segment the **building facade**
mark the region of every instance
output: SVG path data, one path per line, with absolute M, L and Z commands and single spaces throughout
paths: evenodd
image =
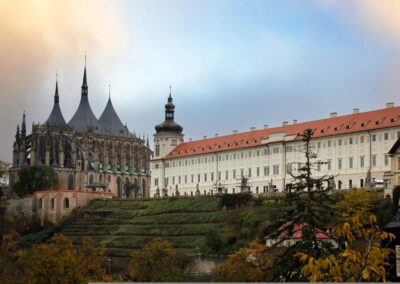
M 341 116 L 331 113 L 329 118 L 301 123 L 296 121 L 292 123 L 284 122 L 280 127 L 257 129 L 253 128 L 247 132 L 239 133 L 235 130 L 233 134 L 184 142 L 182 132 L 166 128 L 161 132 L 158 125 L 154 137 L 156 149 L 151 165 L 151 196 L 194 195 L 214 194 L 223 192 L 236 193 L 245 189 L 257 194 L 284 191 L 293 180 L 291 173 L 296 173 L 300 163 L 304 161 L 303 143 L 298 134 L 309 128 L 314 130 L 313 146 L 319 160 L 327 163 L 314 170 L 314 176 L 334 175 L 334 188 L 343 189 L 370 186 L 373 182 L 382 183 L 385 171 L 391 171 L 391 161 L 389 151 L 400 135 L 400 107 L 395 107 L 393 103 L 388 103 L 384 109 L 365 112 L 354 109 L 352 114 Z M 170 109 L 166 106 L 166 117 Z
M 18 180 L 18 174 L 21 168 L 27 165 L 47 165 L 53 167 L 57 175 L 57 183 L 54 188 L 64 188 L 70 190 L 82 190 L 98 188 L 102 188 L 118 197 L 125 197 L 125 188 L 129 185 L 131 194 L 136 197 L 149 197 L 150 163 L 151 151 L 149 147 L 149 143 L 129 131 L 126 125 L 122 123 L 113 106 L 110 97 L 101 116 L 98 120 L 92 110 L 89 103 L 87 78 L 85 66 L 79 106 L 71 120 L 67 123 L 62 114 L 59 102 L 58 83 L 56 82 L 53 108 L 49 117 L 44 124 L 33 124 L 31 134 L 27 133 L 24 112 L 21 129 L 17 127 L 13 149 L 13 162 L 10 171 L 10 189 Z

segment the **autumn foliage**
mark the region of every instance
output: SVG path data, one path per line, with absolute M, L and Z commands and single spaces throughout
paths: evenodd
M 385 269 L 391 249 L 381 247 L 381 242 L 386 239 L 393 239 L 394 235 L 388 233 L 381 230 L 378 225 L 376 216 L 371 212 L 377 200 L 376 193 L 359 190 L 355 190 L 345 194 L 343 199 L 334 206 L 339 212 L 341 221 L 336 230 L 336 235 L 339 240 L 342 241 L 343 249 L 337 253 L 324 258 L 314 258 L 303 252 L 298 252 L 297 257 L 305 264 L 302 270 L 302 274 L 310 281 L 314 282 L 331 281 L 339 282 L 386 281 L 386 269 Z
M 252 241 L 248 247 L 242 248 L 238 251 L 230 256 L 226 261 L 217 267 L 213 273 L 213 280 L 219 282 L 257 282 L 272 281 L 272 274 L 271 270 L 273 265 L 274 258 L 278 250 L 276 249 L 272 250 L 267 248 L 264 244 L 261 244 L 256 241 Z

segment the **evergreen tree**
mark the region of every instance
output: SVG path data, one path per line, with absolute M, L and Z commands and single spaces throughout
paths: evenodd
M 269 237 L 279 239 L 275 246 L 281 246 L 285 243 L 288 246 L 282 256 L 277 258 L 274 264 L 274 268 L 275 280 L 288 281 L 305 281 L 300 272 L 303 265 L 295 256 L 298 252 L 304 252 L 311 256 L 318 258 L 327 256 L 334 250 L 330 243 L 317 238 L 317 233 L 321 227 L 326 226 L 332 220 L 333 214 L 332 207 L 333 199 L 328 193 L 333 187 L 333 176 L 324 176 L 317 178 L 313 177 L 313 171 L 318 169 L 325 163 L 320 161 L 316 161 L 317 155 L 313 150 L 312 137 L 314 133 L 310 128 L 299 134 L 304 142 L 304 149 L 299 149 L 305 153 L 305 162 L 300 164 L 299 163 L 298 174 L 291 174 L 295 181 L 289 186 L 284 202 L 285 204 L 283 217 L 278 220 L 274 226 L 277 229 Z M 301 231 L 302 238 L 294 243 L 286 242 L 291 239 L 293 233 Z

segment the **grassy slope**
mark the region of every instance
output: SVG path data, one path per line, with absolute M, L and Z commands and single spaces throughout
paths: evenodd
M 227 253 L 253 238 L 260 226 L 267 218 L 267 213 L 273 211 L 272 206 L 248 207 L 243 209 L 228 211 L 218 209 L 219 198 L 213 197 L 202 197 L 204 198 L 148 200 L 98 200 L 94 201 L 81 211 L 77 221 L 65 227 L 62 231 L 63 235 L 70 236 L 77 245 L 81 236 L 89 236 L 94 242 L 105 245 L 108 257 L 128 259 L 134 249 L 140 249 L 149 240 L 156 237 L 161 237 L 171 241 L 173 246 L 188 254 L 195 255 L 208 252 L 205 242 L 207 232 L 212 229 L 218 231 L 225 244 L 223 253 Z

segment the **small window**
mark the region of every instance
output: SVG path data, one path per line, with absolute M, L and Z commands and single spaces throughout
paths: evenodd
M 39 206 L 38 206 L 41 210 L 43 207 L 43 198 L 40 198 L 39 201 Z
M 50 205 L 52 210 L 56 209 L 55 208 L 55 200 L 56 199 L 52 198 L 50 203 L 52 203 Z

